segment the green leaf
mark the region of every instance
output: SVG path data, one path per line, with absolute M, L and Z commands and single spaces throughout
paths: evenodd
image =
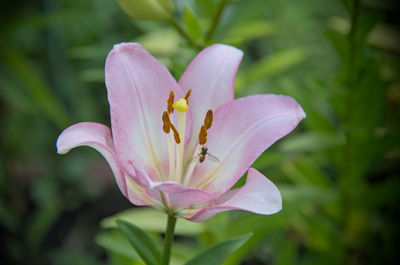
M 186 5 L 185 5 L 183 10 L 184 16 L 185 26 L 188 32 L 194 39 L 198 40 L 202 40 L 203 38 L 203 32 L 200 25 L 198 20 L 196 16 L 190 8 Z
M 163 29 L 155 29 L 147 31 L 146 33 L 135 39 L 135 41 L 139 42 L 142 46 L 154 56 L 155 56 L 160 60 L 160 56 L 171 57 L 175 56 L 175 54 L 178 50 L 179 44 L 179 37 L 178 33 L 174 30 L 170 28 Z M 158 41 L 161 39 L 163 40 L 162 42 Z
M 239 25 L 228 30 L 223 39 L 224 43 L 234 44 L 238 45 L 246 42 L 251 40 L 267 36 L 275 32 L 275 25 L 271 22 L 263 20 L 257 20 L 255 21 L 247 21 Z
M 14 71 L 20 78 L 21 82 L 26 88 L 32 99 L 37 106 L 43 113 L 45 115 L 61 129 L 65 128 L 69 124 L 71 123 L 71 118 L 61 103 L 56 98 L 51 87 L 47 83 L 41 73 L 37 69 L 33 62 L 28 59 L 25 55 L 16 50 L 10 51 L 7 54 L 5 61 L 8 67 Z
M 136 252 L 131 249 L 129 242 L 126 236 L 122 234 L 120 230 L 115 228 L 113 229 L 108 229 L 107 231 L 103 231 L 96 235 L 95 240 L 96 243 L 111 252 L 132 260 L 138 260 L 140 259 Z
M 288 139 L 280 145 L 282 151 L 287 152 L 315 152 L 319 151 L 328 150 L 337 147 L 345 145 L 345 136 L 340 134 L 329 133 L 311 132 L 306 132 L 300 134 L 294 135 Z
M 214 245 L 201 252 L 193 258 L 186 263 L 186 265 L 201 265 L 205 264 L 210 265 L 218 265 L 220 264 L 245 243 L 247 242 L 252 235 L 246 235 L 229 239 Z
M 117 0 L 117 2 L 125 13 L 134 18 L 142 20 L 160 20 L 158 21 L 168 20 L 172 15 L 174 8 L 172 0 Z
M 147 231 L 159 233 L 165 233 L 166 221 L 165 214 L 158 210 L 150 208 L 141 207 L 127 210 L 119 213 L 114 216 L 109 217 L 102 220 L 101 225 L 104 228 L 111 228 L 115 227 L 114 219 L 121 219 L 133 223 L 138 226 Z M 204 229 L 201 223 L 197 223 L 188 221 L 184 219 L 180 219 L 176 224 L 175 235 L 190 236 L 196 235 L 202 233 Z
M 117 219 L 116 222 L 120 230 L 128 237 L 129 241 L 138 254 L 143 260 L 147 265 L 156 265 L 160 264 L 161 260 L 161 252 L 152 238 L 143 230 L 137 226 L 128 222 L 121 220 Z
M 239 90 L 245 86 L 243 85 L 248 85 L 251 83 L 273 77 L 283 73 L 296 66 L 303 62 L 307 56 L 305 49 L 299 47 L 295 47 L 276 52 L 264 58 L 258 62 L 253 64 L 246 72 L 239 75 L 236 84 Z

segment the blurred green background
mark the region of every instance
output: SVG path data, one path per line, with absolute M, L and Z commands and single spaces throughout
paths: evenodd
M 173 251 L 173 264 L 180 264 L 205 247 L 227 238 L 252 232 L 254 236 L 228 260 L 225 264 L 396 264 L 398 249 L 400 209 L 400 140 L 399 136 L 400 64 L 399 6 L 396 1 L 360 0 L 327 1 L 315 0 L 231 0 L 146 1 L 150 6 L 138 13 L 126 6 L 127 0 L 118 1 L 125 11 L 113 0 L 3 0 L 0 15 L 0 147 L 0 264 L 142 264 L 123 236 L 114 228 L 111 219 L 103 219 L 128 209 L 123 215 L 149 232 L 160 242 L 166 218 L 150 209 L 133 208 L 118 190 L 110 170 L 101 155 L 88 148 L 73 149 L 68 156 L 57 156 L 55 146 L 56 138 L 65 127 L 80 121 L 94 121 L 110 125 L 103 70 L 106 55 L 116 42 L 138 41 L 169 68 L 177 79 L 190 61 L 201 48 L 215 42 L 231 44 L 243 50 L 245 54 L 235 84 L 236 97 L 260 93 L 277 93 L 293 96 L 303 107 L 308 116 L 293 133 L 278 142 L 258 159 L 254 166 L 272 180 L 283 193 L 283 210 L 276 215 L 264 216 L 241 212 L 223 213 L 204 223 L 190 223 L 178 219 L 177 236 Z

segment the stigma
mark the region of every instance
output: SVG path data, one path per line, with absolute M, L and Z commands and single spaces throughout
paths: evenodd
M 180 98 L 180 99 L 173 103 L 172 107 L 177 110 L 185 112 L 188 110 L 188 103 L 186 99 L 184 98 Z
M 213 114 L 212 110 L 208 110 L 206 114 L 198 136 L 198 144 L 193 150 L 189 151 L 193 157 L 189 160 L 184 155 L 185 145 L 186 113 L 189 107 L 189 97 L 191 93 L 189 89 L 185 96 L 175 101 L 175 96 L 173 92 L 170 92 L 167 102 L 167 108 L 162 114 L 162 121 L 163 125 L 162 128 L 166 136 L 167 146 L 168 147 L 169 165 L 168 176 L 164 175 L 164 180 L 171 180 L 179 183 L 186 184 L 188 183 L 193 173 L 193 171 L 197 163 L 192 163 L 187 161 L 195 161 L 194 158 L 199 156 L 201 153 L 200 162 L 203 162 L 207 153 L 207 148 L 205 145 L 207 141 L 207 130 L 211 127 L 213 120 Z M 176 109 L 175 120 L 171 117 Z

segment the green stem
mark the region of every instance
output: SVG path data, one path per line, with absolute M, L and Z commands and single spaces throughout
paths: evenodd
M 205 40 L 207 41 L 211 40 L 214 34 L 224 9 L 227 4 L 229 0 L 221 0 L 221 1 L 213 18 L 213 20 L 209 30 L 206 36 Z
M 356 40 L 360 11 L 360 4 L 359 0 L 353 0 L 353 4 L 351 22 L 351 27 L 350 32 L 348 38 L 349 43 L 348 70 L 346 80 L 347 89 L 346 108 L 346 114 L 344 120 L 345 124 L 346 144 L 344 147 L 344 155 L 343 157 L 344 161 L 342 185 L 343 193 L 343 207 L 342 211 L 343 219 L 343 224 L 345 225 L 347 218 L 349 210 L 350 204 L 350 198 L 348 190 L 349 185 L 352 179 L 352 158 L 351 153 L 353 141 L 352 124 L 351 126 L 352 120 L 353 104 L 354 90 L 357 83 L 357 72 L 356 65 L 357 53 L 356 46 L 357 38 Z
M 176 222 L 176 218 L 174 216 L 170 215 L 168 215 L 168 221 L 165 235 L 165 239 L 163 256 L 162 265 L 169 265 L 170 258 L 171 252 L 171 248 L 173 240 L 174 235 L 174 231 Z
M 183 38 L 185 38 L 188 43 L 192 46 L 199 50 L 203 48 L 202 46 L 195 42 L 185 30 L 174 17 L 171 17 L 169 21 L 169 22 L 178 32 Z

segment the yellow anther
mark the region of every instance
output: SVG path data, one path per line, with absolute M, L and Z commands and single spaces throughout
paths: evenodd
M 174 110 L 173 106 L 174 100 L 174 93 L 172 90 L 169 95 L 169 97 L 167 101 L 167 108 L 169 115 L 171 112 L 172 114 Z
M 180 99 L 173 104 L 173 108 L 178 110 L 186 112 L 188 108 L 187 100 L 184 98 L 182 98 Z
M 174 138 L 176 143 L 179 144 L 181 142 L 178 131 L 176 129 L 171 122 L 170 127 L 174 134 Z
M 204 121 L 204 125 L 206 129 L 209 129 L 211 127 L 213 119 L 213 114 L 212 110 L 208 110 L 206 114 L 205 120 Z
M 170 131 L 171 122 L 169 118 L 168 113 L 167 111 L 164 111 L 162 116 L 163 126 L 163 130 L 167 135 Z
M 189 100 L 188 99 L 192 91 L 193 90 L 189 89 L 186 94 L 184 98 L 187 102 L 187 104 L 189 104 Z
M 204 145 L 206 143 L 207 139 L 207 134 L 206 127 L 203 125 L 200 130 L 199 135 L 199 143 L 200 145 Z

